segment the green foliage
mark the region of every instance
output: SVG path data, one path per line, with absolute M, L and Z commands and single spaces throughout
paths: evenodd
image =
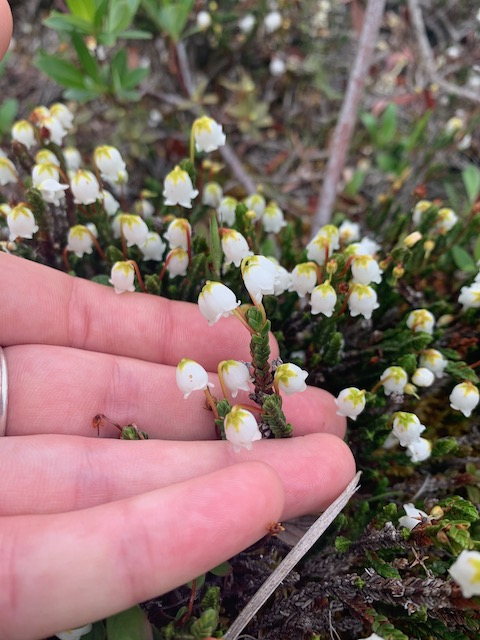
M 106 624 L 106 634 L 107 640 L 153 640 L 152 628 L 145 614 L 139 606 L 134 607 L 108 618 Z
M 194 4 L 194 0 L 140 0 L 143 9 L 158 30 L 167 34 L 176 42 L 179 40 Z

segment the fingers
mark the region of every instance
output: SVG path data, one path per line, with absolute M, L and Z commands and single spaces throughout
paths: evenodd
M 195 304 L 168 300 L 157 296 L 140 293 L 116 294 L 113 289 L 74 277 L 27 260 L 0 252 L 0 307 L 2 311 L 2 323 L 0 327 L 0 345 L 5 346 L 20 344 L 50 344 L 121 355 L 176 366 L 181 358 L 186 357 L 198 361 L 208 370 L 215 370 L 221 359 L 249 359 L 249 334 L 235 318 L 225 318 L 210 328 Z M 274 356 L 279 353 L 272 337 L 272 352 Z
M 5 518 L 0 534 L 3 561 L 0 576 L 0 636 L 12 640 L 33 640 L 107 616 L 172 589 L 199 575 L 242 550 L 263 536 L 271 522 L 278 520 L 283 507 L 283 494 L 280 480 L 269 466 L 257 463 L 246 463 L 132 498 L 85 510 L 52 516 L 21 516 Z
M 6 52 L 8 48 L 10 41 L 12 33 L 13 24 L 12 23 L 12 16 L 9 4 L 6 0 L 0 0 L 0 60 L 2 59 Z
M 274 468 L 284 486 L 285 504 L 281 517 L 285 519 L 325 509 L 340 493 L 355 473 L 355 466 L 351 452 L 342 440 L 329 434 L 313 434 L 304 437 L 256 442 L 251 452 L 234 453 L 230 443 L 224 441 L 196 442 L 174 442 L 154 440 L 140 441 L 126 441 L 50 435 L 6 438 L 2 441 L 0 451 L 0 466 L 4 490 L 0 494 L 0 514 L 11 515 L 55 513 L 78 510 L 129 497 L 180 482 L 200 477 L 245 461 L 256 461 L 268 463 Z
M 23 435 L 39 433 L 56 433 L 97 436 L 91 425 L 94 415 L 101 413 L 123 426 L 134 422 L 152 437 L 177 440 L 198 439 L 211 439 L 215 437 L 213 416 L 205 407 L 205 397 L 201 391 L 192 393 L 185 401 L 175 382 L 175 368 L 134 359 L 62 347 L 27 345 L 11 347 L 5 350 L 9 375 L 9 407 L 7 417 L 7 435 Z M 331 395 L 319 389 L 309 388 L 305 392 L 284 398 L 284 407 L 287 418 L 293 425 L 295 435 L 316 432 L 329 432 L 343 438 L 346 420 L 336 414 L 336 406 Z M 119 437 L 118 429 L 106 422 L 101 436 Z M 215 385 L 214 392 L 220 395 L 220 386 L 215 375 L 211 377 Z M 251 403 L 246 393 L 235 401 Z

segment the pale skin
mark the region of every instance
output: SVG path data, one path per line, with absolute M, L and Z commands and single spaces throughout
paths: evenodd
M 215 440 L 212 416 L 204 407 L 204 395 L 198 391 L 185 400 L 175 384 L 175 368 L 180 359 L 187 356 L 214 372 L 219 361 L 230 358 L 249 359 L 249 335 L 234 317 L 224 319 L 210 328 L 195 305 L 171 301 L 141 293 L 116 294 L 112 289 L 0 252 L 0 344 L 4 347 L 9 373 L 9 400 L 6 437 L 0 440 L 0 467 L 2 476 L 0 546 L 0 640 L 34 640 L 105 617 L 179 586 L 244 549 L 265 535 L 270 523 L 323 509 L 340 493 L 354 474 L 354 460 L 343 440 L 346 419 L 337 416 L 332 396 L 317 388 L 284 399 L 285 413 L 295 427 L 294 439 L 255 442 L 252 450 L 235 454 L 228 442 Z M 151 436 L 147 441 L 118 441 L 118 431 L 107 423 L 98 437 L 91 420 L 99 412 L 124 425 L 133 421 Z M 10 37 L 8 4 L 0 0 L 0 52 L 4 52 Z M 213 373 L 214 393 L 221 391 Z M 272 355 L 279 352 L 272 338 Z M 241 402 L 250 402 L 244 393 Z

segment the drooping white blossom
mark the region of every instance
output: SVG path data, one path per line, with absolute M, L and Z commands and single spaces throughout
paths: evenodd
M 61 183 L 57 180 L 51 178 L 47 178 L 37 185 L 37 188 L 40 192 L 45 202 L 52 204 L 55 206 L 59 206 L 64 198 L 66 189 L 68 189 L 70 185 Z
M 401 446 L 406 447 L 415 442 L 425 430 L 425 426 L 420 421 L 418 417 L 413 413 L 401 411 L 393 413 L 392 433 L 398 438 Z
M 291 395 L 294 393 L 305 391 L 307 387 L 305 380 L 308 376 L 308 372 L 302 369 L 298 366 L 292 363 L 283 363 L 275 368 L 274 379 L 274 384 L 276 388 L 282 391 L 287 395 Z
M 224 265 L 227 266 L 233 263 L 235 267 L 239 267 L 243 258 L 254 255 L 250 249 L 247 241 L 243 235 L 234 229 L 224 229 L 221 236 L 221 245 L 225 258 Z
M 242 260 L 241 267 L 242 275 L 245 286 L 255 304 L 260 304 L 264 295 L 273 294 L 275 290 L 275 284 L 279 277 L 276 266 L 273 262 L 264 256 L 260 255 L 247 256 Z
M 203 390 L 209 387 L 214 387 L 213 383 L 209 382 L 207 371 L 198 363 L 190 359 L 183 358 L 176 367 L 176 383 L 183 395 L 184 399 L 188 398 L 193 391 Z
M 449 398 L 451 408 L 462 412 L 465 417 L 469 417 L 478 404 L 480 397 L 478 389 L 471 381 L 465 381 L 456 385 L 451 392 Z
M 142 247 L 145 243 L 148 236 L 149 230 L 144 220 L 139 215 L 122 213 L 117 217 L 120 224 L 120 231 L 123 235 L 127 243 L 127 247 L 135 246 Z
M 66 131 L 68 131 L 72 128 L 73 124 L 74 116 L 70 109 L 66 105 L 62 103 L 54 103 L 49 109 L 50 114 L 58 120 Z
M 420 223 L 423 214 L 429 209 L 434 206 L 432 202 L 428 200 L 421 200 L 417 202 L 413 210 L 413 214 L 412 219 L 414 224 L 417 225 Z
M 35 134 L 35 129 L 33 125 L 27 120 L 23 119 L 15 122 L 12 127 L 11 132 L 12 138 L 13 140 L 22 144 L 28 149 L 31 148 L 37 144 L 37 140 Z
M 348 220 L 344 220 L 341 224 L 338 229 L 340 241 L 344 244 L 350 244 L 356 242 L 360 239 L 360 226 L 358 223 L 352 222 Z
M 108 145 L 102 145 L 95 148 L 93 155 L 93 159 L 96 166 L 100 172 L 102 179 L 115 183 L 118 182 L 120 176 L 124 174 L 126 170 L 126 165 L 118 149 L 115 147 Z
M 197 152 L 209 152 L 217 150 L 221 146 L 225 145 L 226 139 L 222 126 L 213 119 L 207 116 L 202 116 L 194 121 L 192 128 Z
M 432 445 L 430 441 L 422 437 L 420 437 L 407 446 L 407 454 L 410 458 L 412 462 L 416 463 L 425 461 L 430 457 L 432 449 Z
M 411 380 L 414 385 L 421 387 L 430 387 L 433 383 L 435 379 L 434 373 L 429 369 L 425 367 L 418 367 L 411 376 Z
M 186 276 L 189 264 L 189 257 L 188 252 L 181 247 L 176 247 L 170 251 L 167 255 L 166 260 L 166 267 L 171 277 L 182 276 Z
M 212 281 L 207 281 L 199 295 L 198 302 L 200 311 L 207 320 L 209 325 L 213 325 L 222 317 L 232 315 L 234 310 L 240 305 L 240 301 L 237 300 L 236 295 L 233 291 L 221 283 Z
M 439 209 L 437 218 L 435 222 L 435 227 L 438 232 L 443 235 L 447 233 L 455 226 L 458 221 L 458 217 L 456 213 L 451 208 L 443 207 Z
M 223 190 L 220 184 L 214 181 L 210 181 L 205 184 L 203 188 L 202 197 L 202 204 L 216 209 L 219 207 L 223 197 Z
M 458 302 L 462 305 L 464 310 L 471 308 L 480 308 L 480 282 L 477 281 L 472 283 L 471 285 L 462 287 L 458 298 Z
M 373 311 L 379 307 L 377 300 L 377 295 L 374 289 L 368 285 L 354 283 L 351 288 L 347 303 L 352 317 L 355 317 L 359 315 L 363 315 L 365 319 L 370 319 Z
M 391 393 L 402 394 L 408 381 L 408 376 L 405 370 L 398 366 L 392 366 L 385 369 L 380 378 L 383 386 L 385 395 L 390 395 Z
M 283 75 L 286 71 L 287 67 L 285 61 L 279 55 L 274 55 L 271 59 L 269 65 L 269 70 L 271 75 L 275 77 L 279 77 Z
M 369 255 L 359 255 L 354 257 L 351 264 L 351 270 L 353 278 L 353 282 L 365 285 L 369 285 L 372 281 L 377 284 L 381 282 L 381 276 L 382 272 L 377 261 Z
M 262 218 L 262 224 L 265 231 L 271 233 L 279 233 L 280 230 L 287 225 L 284 217 L 284 213 L 275 201 L 270 201 L 264 210 Z
M 139 247 L 141 252 L 143 256 L 143 261 L 152 260 L 159 262 L 163 260 L 163 256 L 166 248 L 166 244 L 163 241 L 161 237 L 158 233 L 153 231 L 149 231 L 145 243 Z
M 184 218 L 175 218 L 169 225 L 164 235 L 165 238 L 168 242 L 170 248 L 181 247 L 186 251 L 188 251 L 190 244 L 190 240 L 192 232 L 191 226 L 188 220 Z
M 194 188 L 189 174 L 177 165 L 165 178 L 163 195 L 165 198 L 165 204 L 173 206 L 178 204 L 185 208 L 192 208 L 192 200 L 199 194 L 198 190 Z
M 38 150 L 35 156 L 35 160 L 36 164 L 51 164 L 60 167 L 60 161 L 56 155 L 49 149 L 43 148 Z
M 334 289 L 328 280 L 314 288 L 311 293 L 310 303 L 311 305 L 311 312 L 313 315 L 321 313 L 327 317 L 331 317 L 333 313 L 337 300 L 337 295 Z
M 80 167 L 82 163 L 82 159 L 81 155 L 79 151 L 76 147 L 70 146 L 66 146 L 63 152 L 67 169 L 68 171 L 76 172 Z
M 480 595 L 480 552 L 473 550 L 463 550 L 448 570 L 451 576 L 460 587 L 464 598 L 468 598 Z
M 238 200 L 231 196 L 227 196 L 222 198 L 219 205 L 217 209 L 217 219 L 221 225 L 227 225 L 232 226 L 235 221 L 235 211 L 238 204 Z
M 230 392 L 233 398 L 236 398 L 239 390 L 250 391 L 250 383 L 252 379 L 247 365 L 241 361 L 233 360 L 227 360 L 219 363 L 218 368 L 218 373 L 224 384 Z
M 225 416 L 224 426 L 226 439 L 232 444 L 235 452 L 237 452 L 244 448 L 251 450 L 254 441 L 260 440 L 262 437 L 255 416 L 249 411 L 243 408 L 238 405 L 234 405 L 229 413 Z
M 282 24 L 282 17 L 279 11 L 275 10 L 265 15 L 263 23 L 265 31 L 268 35 L 272 33 L 280 28 Z
M 438 378 L 442 378 L 444 375 L 444 371 L 446 366 L 448 362 L 441 352 L 432 348 L 422 351 L 419 361 L 420 366 L 428 369 Z
M 211 26 L 212 20 L 210 13 L 204 10 L 199 11 L 196 17 L 196 22 L 197 28 L 201 31 L 205 31 Z
M 414 332 L 424 332 L 432 335 L 435 325 L 435 319 L 432 313 L 425 309 L 416 309 L 410 313 L 407 319 L 406 323 L 408 328 L 409 328 Z
M 66 249 L 75 253 L 80 259 L 86 253 L 91 255 L 93 248 L 93 240 L 92 235 L 88 228 L 84 225 L 79 224 L 74 226 L 69 229 Z
M 7 184 L 16 183 L 18 179 L 18 174 L 16 169 L 12 161 L 6 157 L 0 155 L 0 186 L 6 186 Z
M 355 421 L 358 416 L 365 408 L 365 390 L 361 390 L 355 387 L 350 387 L 342 390 L 335 400 L 337 407 L 337 415 L 348 417 Z
M 40 183 L 49 178 L 58 181 L 60 177 L 58 166 L 56 164 L 48 162 L 44 162 L 39 164 L 35 164 L 32 169 L 31 175 L 32 179 L 32 184 L 36 189 Z
M 261 220 L 264 214 L 266 206 L 266 201 L 263 195 L 259 193 L 255 193 L 246 197 L 243 202 L 247 208 L 255 213 L 253 220 Z
M 289 287 L 289 291 L 296 292 L 299 297 L 303 299 L 307 293 L 311 293 L 317 284 L 317 270 L 315 262 L 307 262 L 305 263 L 301 263 L 296 265 L 291 273 L 291 283 Z
M 135 291 L 134 279 L 135 275 L 135 270 L 130 261 L 117 261 L 112 267 L 109 281 L 114 287 L 116 293 L 119 294 L 127 291 L 131 292 Z
M 71 181 L 71 189 L 74 196 L 74 202 L 77 204 L 81 204 L 85 205 L 92 204 L 102 198 L 100 186 L 94 173 L 88 170 L 82 169 L 78 169 Z
M 102 189 L 100 193 L 101 193 L 101 198 L 104 209 L 108 216 L 114 216 L 118 212 L 120 208 L 120 204 L 108 190 Z
M 254 15 L 250 13 L 247 13 L 239 20 L 238 25 L 239 28 L 242 33 L 247 34 L 251 32 L 256 23 L 256 19 Z
M 39 228 L 35 220 L 34 214 L 26 204 L 22 202 L 11 209 L 7 216 L 7 223 L 10 233 L 9 237 L 10 241 L 14 241 L 18 238 L 32 239 L 33 234 L 37 232 Z

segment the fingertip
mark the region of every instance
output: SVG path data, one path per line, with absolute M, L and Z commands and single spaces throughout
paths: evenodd
M 334 397 L 328 392 L 320 388 L 309 386 L 304 392 L 284 397 L 283 407 L 288 421 L 291 422 L 294 428 L 294 435 L 305 435 L 311 433 L 329 433 L 340 438 L 344 438 L 346 431 L 346 418 L 338 415 Z
M 0 60 L 3 58 L 7 50 L 11 39 L 13 27 L 13 21 L 10 6 L 7 0 L 0 0 Z

